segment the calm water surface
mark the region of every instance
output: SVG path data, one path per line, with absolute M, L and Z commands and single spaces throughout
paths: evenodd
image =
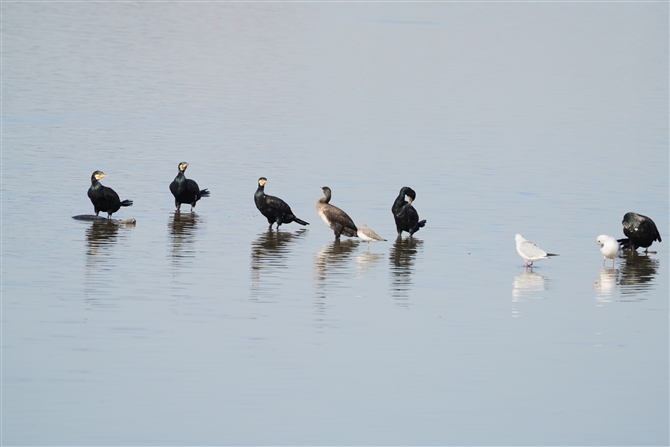
M 257 444 L 668 445 L 668 433 L 668 189 L 668 3 L 420 3 L 2 3 L 2 443 L 20 445 Z M 621 218 L 629 210 L 653 217 L 664 239 L 650 255 L 630 254 L 605 268 L 595 240 L 600 233 L 622 237 Z M 137 218 L 134 228 L 76 221 L 70 216 L 94 211 L 86 195 L 92 171 L 100 169 L 110 175 L 102 182 L 135 203 L 114 216 Z M 333 188 L 333 203 L 389 240 L 369 245 L 354 239 L 336 240 L 314 210 L 322 186 Z M 253 196 L 258 176 L 268 177 L 266 193 L 282 197 L 309 226 L 290 224 L 272 232 L 254 207 Z M 390 207 L 401 186 L 417 190 L 416 209 L 429 222 L 415 237 L 396 239 Z M 191 163 L 186 174 L 213 194 L 178 215 L 168 188 L 182 160 Z M 513 245 L 515 232 L 560 255 L 526 270 Z

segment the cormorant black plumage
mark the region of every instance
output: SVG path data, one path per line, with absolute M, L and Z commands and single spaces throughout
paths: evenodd
M 280 198 L 264 194 L 264 187 L 267 182 L 265 177 L 258 178 L 258 187 L 254 195 L 254 200 L 257 208 L 267 219 L 270 229 L 276 222 L 278 230 L 280 225 L 295 222 L 301 225 L 309 225 L 309 223 L 298 218 L 294 215 L 289 205 Z
M 111 188 L 103 186 L 99 181 L 101 179 L 108 176 L 101 171 L 94 171 L 91 177 L 91 186 L 88 191 L 88 195 L 93 205 L 97 217 L 100 211 L 107 212 L 108 215 L 108 219 L 111 219 L 112 214 L 118 211 L 121 207 L 131 206 L 134 202 L 131 200 L 127 200 L 121 201 L 117 193 Z
M 648 248 L 655 241 L 661 242 L 661 236 L 653 220 L 649 217 L 632 212 L 628 212 L 624 216 L 622 223 L 623 227 L 623 231 L 627 238 L 617 240 L 622 248 L 635 250 L 639 247 L 644 247 L 646 253 Z
M 426 220 L 419 221 L 419 216 L 412 204 L 416 197 L 415 191 L 408 187 L 402 187 L 398 196 L 395 200 L 391 209 L 395 220 L 398 235 L 401 235 L 402 231 L 408 232 L 411 236 L 426 224 Z M 410 199 L 406 202 L 406 197 Z
M 178 174 L 170 185 L 169 188 L 175 198 L 175 202 L 176 210 L 179 211 L 182 203 L 187 203 L 191 205 L 191 212 L 198 202 L 203 197 L 208 197 L 211 193 L 206 189 L 200 190 L 198 185 L 194 180 L 186 178 L 184 174 L 189 163 L 183 162 L 178 165 Z
M 356 237 L 358 229 L 351 218 L 341 209 L 329 204 L 332 194 L 331 189 L 326 186 L 320 188 L 325 195 L 317 201 L 316 206 L 318 212 L 323 221 L 334 231 L 336 240 L 343 234 L 348 237 Z

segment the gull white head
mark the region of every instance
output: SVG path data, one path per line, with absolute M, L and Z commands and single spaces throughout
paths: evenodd
M 606 235 L 601 235 L 597 237 L 596 241 L 600 246 L 600 252 L 604 255 L 603 264 L 604 265 L 607 259 L 612 259 L 612 268 L 614 268 L 615 259 L 622 256 L 621 248 L 619 242 L 613 237 Z

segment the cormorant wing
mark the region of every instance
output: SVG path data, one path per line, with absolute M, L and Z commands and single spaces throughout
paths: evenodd
M 199 195 L 200 191 L 198 184 L 193 180 L 191 179 L 187 179 L 186 182 L 186 187 L 189 192 L 197 196 Z
M 285 214 L 292 214 L 292 211 L 289 205 L 280 198 L 268 195 L 265 195 L 266 203 L 270 208 L 280 211 Z
M 108 187 L 104 187 L 103 190 L 103 196 L 106 201 L 110 203 L 119 203 L 120 199 L 117 193 L 112 189 Z
M 323 215 L 331 222 L 337 223 L 345 227 L 352 228 L 357 228 L 355 224 L 351 218 L 342 210 L 332 205 L 330 205 L 323 208 L 322 211 Z

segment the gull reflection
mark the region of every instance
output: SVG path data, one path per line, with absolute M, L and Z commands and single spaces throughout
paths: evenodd
M 639 254 L 634 251 L 626 251 L 624 256 L 625 260 L 621 267 L 619 282 L 622 297 L 626 297 L 626 301 L 631 299 L 636 300 L 643 300 L 647 298 L 639 296 L 651 291 L 656 287 L 655 280 L 660 261 L 645 254 Z
M 202 220 L 196 213 L 182 213 L 175 211 L 171 216 L 169 220 L 168 225 L 172 241 L 172 248 L 171 255 L 174 262 L 178 262 L 182 258 L 191 258 L 195 257 L 195 252 L 194 245 L 195 239 L 194 237 L 196 229 Z
M 263 277 L 270 278 L 276 275 L 277 272 L 287 268 L 285 260 L 291 252 L 290 244 L 307 235 L 307 229 L 299 229 L 294 233 L 269 229 L 265 232 L 260 234 L 256 240 L 251 243 L 251 263 L 252 295 L 256 300 L 260 291 L 266 293 L 277 292 L 275 287 L 262 288 Z
M 412 288 L 412 281 L 411 276 L 413 271 L 416 258 L 419 249 L 424 242 L 414 237 L 403 238 L 398 236 L 391 248 L 389 256 L 391 277 L 391 295 L 395 299 L 397 304 L 403 307 L 408 307 L 409 290 Z
M 531 270 L 526 270 L 515 277 L 513 282 L 512 301 L 517 302 L 525 301 L 542 298 L 542 293 L 546 288 L 546 284 L 547 278 Z
M 600 271 L 598 279 L 594 282 L 594 288 L 596 291 L 596 301 L 601 302 L 608 302 L 612 301 L 612 295 L 618 283 L 619 269 L 614 269 L 604 268 Z
M 314 268 L 315 287 L 316 291 L 314 305 L 316 315 L 315 319 L 319 328 L 323 328 L 329 325 L 325 318 L 327 290 L 330 287 L 336 287 L 344 281 L 351 273 L 348 261 L 354 250 L 360 245 L 359 239 L 343 240 L 336 239 L 335 241 L 325 246 L 315 255 Z

